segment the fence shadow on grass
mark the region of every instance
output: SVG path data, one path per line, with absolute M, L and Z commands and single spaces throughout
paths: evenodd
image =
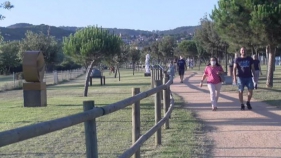
M 105 84 L 105 86 L 133 86 L 131 87 L 138 86 L 150 86 L 150 84 L 146 83 L 108 83 L 110 84 Z
M 58 89 L 63 88 L 67 88 L 71 89 L 76 88 L 84 88 L 84 85 L 80 84 L 74 85 L 68 85 L 70 84 L 66 85 L 67 84 L 63 85 L 58 85 L 48 86 L 47 90 Z

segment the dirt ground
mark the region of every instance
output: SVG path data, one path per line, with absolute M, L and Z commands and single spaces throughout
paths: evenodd
M 209 92 L 205 82 L 203 87 L 198 87 L 202 75 L 195 72 L 188 72 L 185 76 L 184 83 L 180 83 L 179 75 L 174 79 L 174 83 L 171 87 L 171 91 L 182 97 L 186 103 L 185 108 L 186 108 L 194 112 L 197 118 L 201 120 L 204 124 L 206 137 L 211 145 L 208 145 L 207 153 L 202 157 L 215 157 L 230 158 L 234 157 L 253 158 L 281 158 L 281 110 L 277 108 L 260 101 L 252 99 L 251 104 L 253 108 L 252 110 L 241 111 L 237 93 L 222 92 L 220 96 L 217 111 L 212 111 L 211 106 Z M 246 96 L 245 91 L 243 96 Z

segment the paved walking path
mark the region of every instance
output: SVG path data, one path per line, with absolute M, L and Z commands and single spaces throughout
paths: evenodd
M 174 80 L 174 83 L 171 87 L 172 92 L 177 94 L 182 97 L 186 103 L 185 107 L 195 113 L 197 118 L 203 121 L 206 127 L 205 131 L 208 141 L 212 142 L 211 149 L 209 149 L 206 157 L 218 157 L 229 158 L 233 157 L 270 158 L 281 158 L 281 110 L 262 102 L 252 100 L 252 104 L 253 110 L 249 111 L 250 110 L 241 111 L 237 93 L 222 92 L 218 102 L 218 111 L 212 111 L 211 108 L 209 93 L 206 84 L 201 88 L 198 85 L 201 79 L 201 73 L 189 72 L 185 76 L 184 83 L 180 83 L 178 75 Z

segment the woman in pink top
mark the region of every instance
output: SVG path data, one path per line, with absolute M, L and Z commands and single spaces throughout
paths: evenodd
M 219 63 L 218 65 L 217 58 L 213 57 L 211 59 L 210 57 L 210 62 L 206 67 L 200 83 L 200 87 L 202 87 L 204 79 L 207 78 L 207 85 L 210 92 L 210 97 L 212 105 L 212 110 L 215 111 L 217 110 L 217 104 L 220 92 L 221 86 L 222 85 L 221 82 L 219 74 L 223 74 L 224 73 L 223 69 Z

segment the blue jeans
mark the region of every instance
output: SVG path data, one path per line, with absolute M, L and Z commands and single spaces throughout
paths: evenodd
M 248 78 L 244 78 L 238 77 L 237 80 L 237 85 L 240 92 L 243 92 L 244 90 L 245 85 L 248 89 L 248 90 L 252 90 L 254 89 L 254 85 L 253 82 L 252 77 Z

